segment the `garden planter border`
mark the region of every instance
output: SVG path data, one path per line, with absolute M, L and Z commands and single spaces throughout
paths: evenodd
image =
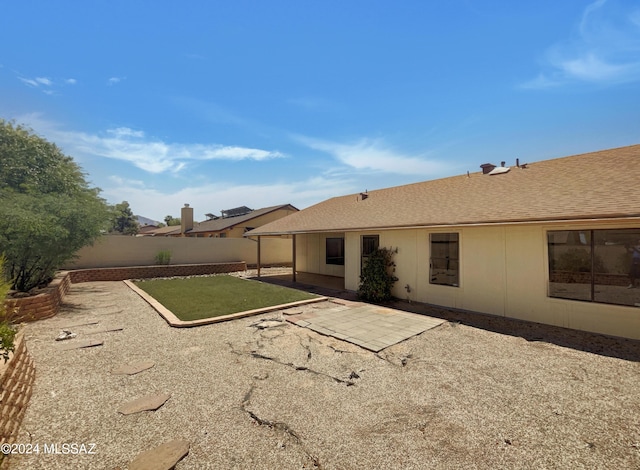
M 0 414 L 2 418 L 0 422 L 0 443 L 10 444 L 14 443 L 27 406 L 32 393 L 32 388 L 35 377 L 35 368 L 33 360 L 28 352 L 24 335 L 20 331 L 16 336 L 14 341 L 15 349 L 6 364 L 0 364 Z M 0 456 L 0 467 L 2 467 L 2 456 Z
M 5 301 L 8 312 L 17 309 L 17 313 L 10 318 L 12 323 L 30 322 L 48 318 L 57 314 L 64 299 L 72 283 L 103 281 L 123 281 L 129 279 L 137 279 L 214 274 L 242 271 L 246 271 L 246 262 L 241 261 L 229 263 L 220 263 L 126 267 L 85 269 L 59 272 L 43 293 L 32 296 L 19 298 L 10 298 Z

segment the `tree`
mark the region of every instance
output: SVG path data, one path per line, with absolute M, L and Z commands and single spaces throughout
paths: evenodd
M 11 324 L 12 316 L 12 312 L 7 311 L 5 300 L 10 289 L 10 284 L 5 280 L 3 275 L 1 275 L 4 271 L 4 258 L 0 255 L 0 356 L 6 364 L 11 354 L 15 350 L 14 341 L 16 330 Z
M 175 218 L 170 215 L 167 215 L 164 219 L 165 222 L 167 226 L 176 226 L 181 225 L 181 219 L 179 218 Z
M 112 216 L 111 221 L 111 225 L 108 232 L 115 232 L 126 235 L 134 235 L 138 233 L 139 229 L 139 225 L 127 201 L 122 202 L 111 207 Z
M 12 288 L 22 291 L 45 285 L 49 282 L 58 268 L 73 257 L 78 249 L 93 242 L 107 225 L 109 217 L 108 209 L 97 188 L 90 188 L 80 168 L 71 157 L 64 155 L 56 145 L 47 141 L 30 130 L 0 119 L 0 254 L 4 254 L 6 261 L 6 276 L 12 283 Z

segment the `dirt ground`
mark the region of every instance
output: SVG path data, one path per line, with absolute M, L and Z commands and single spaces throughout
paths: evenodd
M 285 322 L 269 322 L 270 328 L 260 328 L 261 319 L 284 320 L 279 312 L 195 328 L 173 330 L 157 313 L 121 282 L 98 282 L 74 285 L 59 316 L 26 326 L 27 345 L 36 363 L 37 381 L 17 442 L 40 444 L 41 453 L 10 457 L 10 468 L 48 469 L 63 468 L 123 469 L 141 452 L 175 438 L 189 440 L 191 450 L 175 469 L 333 469 L 572 468 L 627 469 L 640 468 L 640 343 L 551 327 L 400 303 L 394 306 L 448 319 L 447 323 L 377 353 Z M 172 396 L 160 409 L 126 416 L 116 412 L 121 405 L 140 396 L 165 392 Z M 41 454 L 45 443 L 95 444 L 94 455 Z M 155 366 L 134 376 L 115 375 L 110 372 L 121 364 L 152 360 Z M 103 346 L 63 351 L 63 347 L 85 339 L 103 340 Z M 68 341 L 54 341 L 62 328 L 70 326 L 79 337 Z

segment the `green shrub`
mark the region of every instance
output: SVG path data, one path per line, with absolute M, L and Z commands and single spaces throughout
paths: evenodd
M 167 250 L 161 250 L 156 254 L 155 259 L 155 264 L 160 265 L 168 265 L 170 264 L 171 256 L 171 251 Z
M 12 284 L 6 280 L 4 269 L 4 257 L 0 257 L 0 357 L 3 357 L 5 364 L 8 360 L 11 353 L 15 350 L 14 341 L 16 331 L 10 323 L 12 312 L 7 312 L 5 304 L 5 300 Z
M 0 355 L 6 364 L 10 356 L 10 355 L 15 349 L 14 341 L 16 333 L 16 331 L 9 323 L 2 321 L 4 322 L 0 322 Z
M 395 264 L 393 261 L 393 254 L 398 251 L 385 248 L 379 248 L 371 253 L 366 263 L 363 267 L 360 277 L 360 285 L 357 293 L 358 297 L 366 301 L 375 302 L 384 302 L 392 299 L 391 291 L 394 284 L 398 279 L 393 273 L 395 270 Z

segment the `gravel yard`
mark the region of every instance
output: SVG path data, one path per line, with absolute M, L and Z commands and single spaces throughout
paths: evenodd
M 270 322 L 271 328 L 258 328 L 260 320 L 284 318 L 277 312 L 195 328 L 171 329 L 155 311 L 120 281 L 73 284 L 65 309 L 58 316 L 26 326 L 27 345 L 37 365 L 34 391 L 17 442 L 39 444 L 41 453 L 10 457 L 10 469 L 125 468 L 139 453 L 175 438 L 190 441 L 190 452 L 175 469 L 291 469 L 612 468 L 640 468 L 640 343 L 572 332 L 569 344 L 583 343 L 587 351 L 563 346 L 562 330 L 490 318 L 485 325 L 466 314 L 432 310 L 451 321 L 377 353 L 285 322 Z M 117 410 L 129 401 L 154 393 L 167 393 L 171 397 L 158 410 L 124 415 Z M 95 444 L 94 455 L 42 454 L 43 444 Z M 134 375 L 114 375 L 114 368 L 142 361 L 153 361 L 154 367 Z M 84 349 L 61 350 L 76 342 L 89 339 L 104 341 L 103 345 Z M 70 326 L 77 339 L 54 341 L 62 328 Z

